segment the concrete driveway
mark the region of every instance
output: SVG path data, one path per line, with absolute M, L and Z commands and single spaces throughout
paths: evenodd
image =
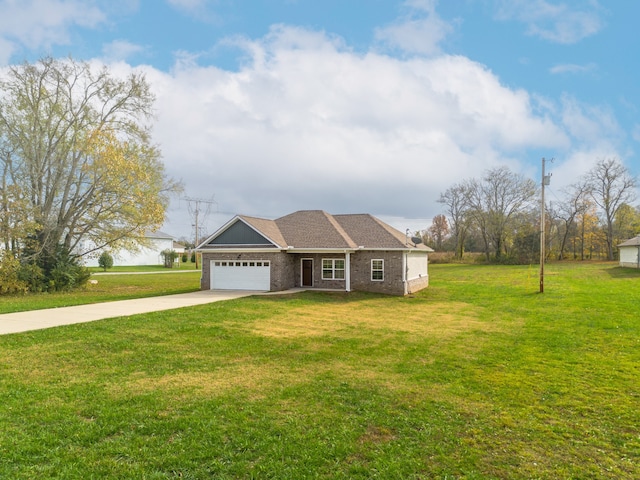
M 93 321 L 108 318 L 131 315 L 198 305 L 264 293 L 252 291 L 213 291 L 209 290 L 189 293 L 101 303 L 22 312 L 4 314 L 0 314 L 0 334 L 16 333 L 59 326 Z

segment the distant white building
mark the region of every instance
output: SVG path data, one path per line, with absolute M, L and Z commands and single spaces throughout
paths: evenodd
M 160 252 L 167 250 L 173 250 L 180 255 L 176 261 L 179 262 L 184 251 L 184 246 L 176 242 L 173 237 L 160 231 L 151 233 L 149 232 L 145 234 L 150 246 L 142 247 L 136 252 L 132 252 L 125 250 L 121 250 L 116 252 L 110 251 L 114 261 L 114 266 L 132 266 L 155 265 L 160 265 L 164 264 L 164 259 Z M 94 267 L 98 266 L 98 259 L 102 251 L 98 251 L 91 255 L 84 257 L 84 265 L 88 267 Z
M 640 236 L 637 236 L 618 245 L 619 253 L 619 262 L 622 267 L 640 268 Z

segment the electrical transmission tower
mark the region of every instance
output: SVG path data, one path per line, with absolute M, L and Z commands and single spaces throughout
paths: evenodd
M 187 201 L 188 212 L 194 221 L 195 235 L 195 245 L 198 246 L 199 242 L 199 230 L 201 227 L 201 223 L 206 220 L 206 219 L 211 212 L 212 205 L 218 205 L 213 196 L 209 199 L 205 199 L 189 197 L 183 197 L 183 200 Z
M 189 197 L 183 197 L 183 200 L 187 201 L 188 212 L 195 221 L 193 225 L 195 229 L 195 246 L 197 247 L 199 243 L 199 236 L 200 222 L 205 220 L 211 211 L 211 206 L 216 203 L 213 196 L 209 199 L 205 199 Z M 197 270 L 198 268 L 198 256 L 196 252 L 195 257 L 196 261 L 195 264 Z

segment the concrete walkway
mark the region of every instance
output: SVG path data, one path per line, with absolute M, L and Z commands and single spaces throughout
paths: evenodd
M 0 335 L 41 329 L 64 325 L 88 322 L 103 319 L 179 308 L 238 298 L 257 294 L 261 294 L 265 292 L 245 291 L 221 291 L 200 291 L 189 293 L 144 298 L 48 309 L 4 314 L 0 314 Z

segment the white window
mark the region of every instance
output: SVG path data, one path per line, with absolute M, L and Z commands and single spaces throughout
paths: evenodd
M 345 263 L 344 259 L 322 259 L 322 279 L 327 280 L 343 280 L 345 277 Z
M 371 259 L 371 281 L 384 281 L 384 259 Z

